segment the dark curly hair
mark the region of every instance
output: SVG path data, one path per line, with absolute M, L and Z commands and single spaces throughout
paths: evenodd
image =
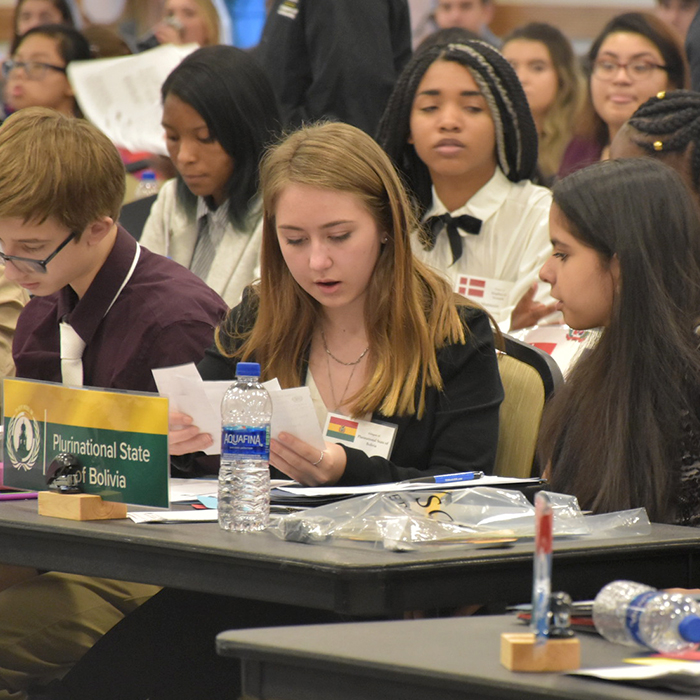
M 633 142 L 652 156 L 662 156 L 669 153 L 686 153 L 692 144 L 692 152 L 688 153 L 688 161 L 692 185 L 697 191 L 700 179 L 700 93 L 688 90 L 677 90 L 652 97 L 639 107 L 627 123 L 640 133 L 652 137 L 648 140 L 632 138 Z
M 389 155 L 416 197 L 421 215 L 431 204 L 431 178 L 427 167 L 418 156 L 413 146 L 408 143 L 410 132 L 410 116 L 415 95 L 422 78 L 433 63 L 439 60 L 456 62 L 467 68 L 480 89 L 489 107 L 495 126 L 497 163 L 509 180 L 516 182 L 533 177 L 537 168 L 538 146 L 537 133 L 527 100 L 515 71 L 502 55 L 490 45 L 480 40 L 472 40 L 454 44 L 433 46 L 413 56 L 399 78 L 380 122 L 376 139 Z

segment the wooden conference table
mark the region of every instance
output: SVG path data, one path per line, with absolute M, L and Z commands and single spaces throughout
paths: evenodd
M 398 553 L 362 548 L 310 545 L 283 541 L 268 532 L 245 535 L 221 531 L 216 523 L 138 525 L 129 520 L 80 522 L 38 516 L 36 501 L 0 501 L 0 561 L 43 569 L 137 581 L 194 591 L 231 595 L 253 600 L 291 604 L 358 617 L 393 617 L 407 610 L 457 606 L 472 603 L 527 601 L 531 596 L 532 543 L 522 543 L 508 549 L 478 549 L 466 546 L 441 550 Z M 625 577 L 659 587 L 696 586 L 700 583 L 700 529 L 655 524 L 650 536 L 599 540 L 562 540 L 555 543 L 553 588 L 568 591 L 574 599 L 591 598 L 608 581 Z
M 624 700 L 676 700 L 684 696 L 668 691 L 653 690 L 554 673 L 512 673 L 500 665 L 500 633 L 506 631 L 527 631 L 508 616 L 355 623 L 229 631 L 217 636 L 217 647 L 221 655 L 241 658 L 244 697 L 259 700 L 383 700 L 390 698 L 417 700 L 436 698 L 443 700 L 533 700 L 537 699 L 586 700 L 601 698 Z M 616 666 L 636 652 L 628 647 L 611 644 L 596 635 L 579 634 L 581 645 L 581 669 Z

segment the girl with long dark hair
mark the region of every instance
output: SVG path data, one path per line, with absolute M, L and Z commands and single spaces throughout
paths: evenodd
M 667 166 L 649 159 L 626 159 L 595 164 L 568 177 L 555 186 L 550 228 L 554 252 L 541 271 L 541 278 L 549 283 L 567 324 L 576 329 L 604 328 L 598 344 L 573 367 L 566 384 L 548 405 L 543 419 L 539 456 L 548 469 L 553 489 L 577 495 L 582 508 L 600 512 L 645 506 L 652 520 L 688 524 L 700 523 L 700 340 L 697 331 L 700 308 L 700 221 L 696 204 L 681 177 Z
M 608 23 L 593 43 L 588 53 L 590 74 L 588 94 L 576 134 L 566 149 L 559 170 L 561 177 L 592 163 L 609 158 L 609 146 L 620 128 L 641 104 L 656 94 L 686 87 L 688 80 L 688 67 L 683 48 L 676 34 L 655 16 L 647 13 L 630 12 L 617 16 Z

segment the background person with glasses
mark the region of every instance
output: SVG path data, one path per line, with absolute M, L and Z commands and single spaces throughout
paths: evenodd
M 61 25 L 45 25 L 31 29 L 19 39 L 10 59 L 6 60 L 2 65 L 5 81 L 5 101 L 8 113 L 27 107 L 40 106 L 51 108 L 68 116 L 81 116 L 74 94 L 66 74 L 67 65 L 74 60 L 85 60 L 91 58 L 90 46 L 84 36 L 75 29 Z
M 579 129 L 567 148 L 558 173 L 561 177 L 609 156 L 609 146 L 618 131 L 642 103 L 658 93 L 687 87 L 688 69 L 683 49 L 678 38 L 661 20 L 648 13 L 626 13 L 612 19 L 593 43 L 588 54 L 590 69 L 589 90 Z

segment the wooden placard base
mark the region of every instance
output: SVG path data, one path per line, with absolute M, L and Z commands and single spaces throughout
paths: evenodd
M 501 664 L 512 671 L 535 672 L 549 672 L 575 670 L 580 668 L 580 644 L 578 638 L 554 639 L 548 640 L 543 647 L 535 648 L 535 635 L 531 633 L 501 633 Z
M 81 494 L 65 494 L 48 491 L 43 491 L 38 493 L 38 514 L 41 515 L 82 521 L 87 520 L 122 519 L 127 517 L 127 506 L 123 503 L 104 501 L 99 495 Z

